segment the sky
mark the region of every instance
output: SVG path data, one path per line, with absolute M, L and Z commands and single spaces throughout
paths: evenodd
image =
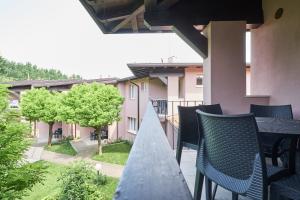
M 166 34 L 127 34 L 117 35 L 103 34 L 84 8 L 78 0 L 0 0 L 0 55 L 10 60 L 23 63 L 30 62 L 42 68 L 52 68 L 60 70 L 68 75 L 75 74 L 81 75 L 83 78 L 116 77 L 124 77 L 132 75 L 126 64 L 128 63 L 149 62 L 161 62 L 161 59 L 167 60 L 168 57 L 174 57 L 176 62 L 202 62 L 202 58 L 175 34 L 171 33 Z

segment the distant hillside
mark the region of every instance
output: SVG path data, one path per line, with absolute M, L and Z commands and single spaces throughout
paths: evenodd
M 17 80 L 52 80 L 73 79 L 80 79 L 82 78 L 78 75 L 73 75 L 69 77 L 61 72 L 61 71 L 53 69 L 45 69 L 39 68 L 35 65 L 33 65 L 30 63 L 22 64 L 24 63 L 17 63 L 12 61 L 8 61 L 8 60 L 0 56 L 0 82 L 10 81 Z

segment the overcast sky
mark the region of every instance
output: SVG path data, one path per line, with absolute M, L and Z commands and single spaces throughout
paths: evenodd
M 78 0 L 0 0 L 0 54 L 4 57 L 11 60 L 19 62 L 30 62 L 42 68 L 53 68 L 58 69 L 69 75 L 73 74 L 78 74 L 86 78 L 97 78 L 101 76 L 111 76 L 124 77 L 131 74 L 127 67 L 126 63 L 139 62 L 161 62 L 161 58 L 166 59 L 174 55 L 177 62 L 202 62 L 202 58 L 175 34 L 137 34 L 115 35 L 104 35 L 97 26 Z

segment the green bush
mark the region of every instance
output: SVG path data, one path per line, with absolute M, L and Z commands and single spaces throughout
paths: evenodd
M 90 165 L 84 162 L 77 162 L 64 173 L 62 175 L 60 179 L 62 182 L 62 190 L 60 194 L 58 199 L 63 200 L 84 200 L 103 199 L 107 199 L 101 191 L 99 190 L 102 185 L 106 184 L 107 180 L 106 176 L 99 174 L 98 176 Z

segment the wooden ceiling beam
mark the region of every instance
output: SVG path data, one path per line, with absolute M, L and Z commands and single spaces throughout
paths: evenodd
M 180 37 L 193 49 L 203 58 L 207 58 L 208 54 L 208 42 L 207 38 L 203 35 L 199 31 L 195 29 L 193 25 L 186 22 L 184 23 L 178 24 L 173 27 L 174 32 Z
M 157 5 L 158 1 L 156 0 L 144 0 L 145 7 L 146 11 L 154 11 L 157 7 Z
M 117 31 L 123 27 L 131 21 L 132 21 L 133 18 L 136 18 L 137 15 L 143 12 L 145 12 L 145 6 L 143 5 L 141 6 L 137 9 L 129 16 L 120 23 L 114 27 L 111 31 L 113 33 L 117 32 Z
M 194 25 L 207 25 L 211 21 L 240 21 L 242 20 L 247 21 L 247 24 L 263 24 L 263 12 L 260 4 L 256 4 L 258 0 L 251 0 L 237 1 L 234 3 L 231 1 L 222 1 L 210 0 L 213 2 L 207 1 L 202 1 L 192 0 L 190 1 L 180 1 L 166 10 L 162 10 L 146 11 L 144 17 L 145 21 L 152 26 L 169 26 L 181 21 L 188 21 Z
M 136 16 L 132 18 L 131 23 L 132 28 L 133 32 L 137 33 L 138 31 L 138 25 L 137 16 Z
M 158 4 L 158 9 L 163 10 L 164 10 L 169 8 L 178 2 L 180 0 L 163 0 L 162 2 Z
M 102 20 L 98 20 L 104 23 L 111 22 L 115 21 L 122 20 L 130 16 L 131 15 L 125 15 L 123 16 L 115 17 Z

